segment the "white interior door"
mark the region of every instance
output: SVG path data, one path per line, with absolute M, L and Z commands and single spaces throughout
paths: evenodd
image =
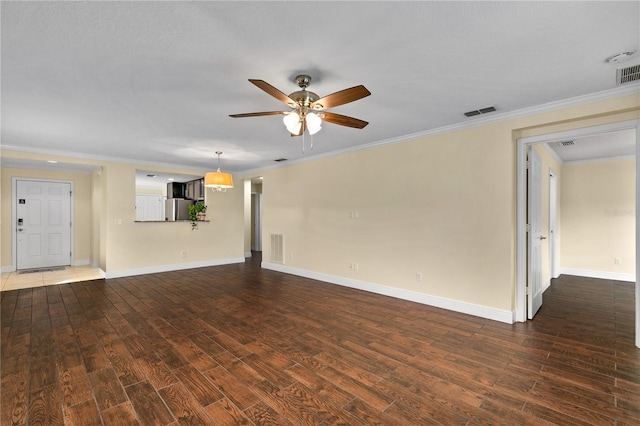
M 557 262 L 558 251 L 557 214 L 557 179 L 553 170 L 550 170 L 549 175 L 549 244 L 550 266 L 550 274 L 551 278 L 557 278 L 559 277 Z
M 25 180 L 16 180 L 16 267 L 18 270 L 71 265 L 71 183 Z
M 528 222 L 528 251 L 527 284 L 527 308 L 528 318 L 532 319 L 542 305 L 542 274 L 541 241 L 546 238 L 542 234 L 542 210 L 541 159 L 539 154 L 534 150 L 532 146 L 528 146 L 528 153 L 527 184 L 528 188 L 527 195 L 528 212 L 527 216 Z

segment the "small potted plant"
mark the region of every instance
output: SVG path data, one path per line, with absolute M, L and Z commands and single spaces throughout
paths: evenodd
M 204 203 L 200 202 L 196 202 L 195 204 L 189 205 L 189 217 L 192 226 L 192 230 L 197 228 L 198 226 L 197 222 L 206 220 L 206 213 L 207 207 Z

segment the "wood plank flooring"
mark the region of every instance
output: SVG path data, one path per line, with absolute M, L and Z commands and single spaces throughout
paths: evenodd
M 242 264 L 2 292 L 1 329 L 1 425 L 368 425 L 640 425 L 640 351 L 634 345 L 634 285 L 627 283 L 565 276 L 554 281 L 535 320 L 522 324 L 504 324 L 262 269 L 255 257 Z

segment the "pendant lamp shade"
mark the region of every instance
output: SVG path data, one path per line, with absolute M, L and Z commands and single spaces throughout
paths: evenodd
M 233 188 L 233 181 L 231 173 L 221 172 L 219 166 L 220 160 L 220 155 L 223 153 L 219 151 L 215 153 L 218 155 L 218 166 L 217 171 L 213 172 L 206 172 L 204 180 L 204 186 L 211 188 L 215 191 L 219 192 L 223 192 L 230 188 Z
M 206 173 L 205 178 L 205 186 L 208 187 L 233 188 L 233 180 L 231 174 L 219 171 L 214 172 L 210 172 Z

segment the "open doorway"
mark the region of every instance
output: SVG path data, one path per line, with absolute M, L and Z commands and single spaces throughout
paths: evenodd
M 519 139 L 517 143 L 517 245 L 516 249 L 517 257 L 516 321 L 523 322 L 527 319 L 527 271 L 528 254 L 527 245 L 527 221 L 526 178 L 527 174 L 526 163 L 526 155 L 529 148 L 535 145 L 555 143 L 599 135 L 604 135 L 616 132 L 629 131 L 633 134 L 633 142 L 635 146 L 632 150 L 632 154 L 637 158 L 640 143 L 638 143 L 639 133 L 639 120 L 630 121 L 549 134 Z M 635 263 L 633 278 L 636 290 L 636 345 L 640 347 L 640 289 L 637 280 L 638 260 L 634 253 L 631 263 Z M 636 212 L 639 198 L 638 194 L 640 175 L 633 160 L 635 172 L 635 200 L 631 201 L 636 205 L 631 212 L 635 222 L 635 241 L 634 248 L 636 252 L 640 242 L 640 231 Z M 552 276 L 562 272 L 558 264 L 554 265 L 554 259 L 549 255 L 550 267 Z M 558 238 L 556 229 L 553 238 Z M 559 230 L 562 236 L 562 223 Z M 629 180 L 633 181 L 633 172 Z M 551 221 L 549 234 L 551 238 Z M 612 255 L 610 261 L 615 262 Z M 599 211 L 604 215 L 606 211 Z M 559 244 L 555 244 L 556 251 Z
M 254 253 L 262 251 L 262 216 L 263 178 L 260 176 L 245 180 L 245 221 L 245 257 L 250 257 Z

